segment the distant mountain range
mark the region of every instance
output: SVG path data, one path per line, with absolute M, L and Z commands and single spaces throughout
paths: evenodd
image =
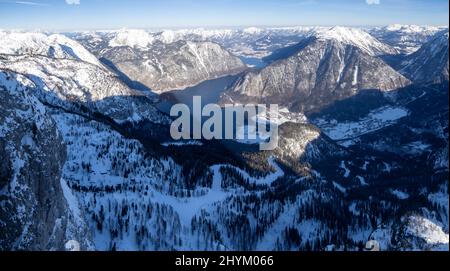
M 368 32 L 376 38 L 385 43 L 395 47 L 403 54 L 408 54 L 412 53 L 416 51 L 425 43 L 429 41 L 438 33 L 442 31 L 448 30 L 448 27 L 427 26 L 407 25 L 391 25 L 384 27 L 379 27 L 371 29 L 370 28 Z
M 439 33 L 429 41 L 422 46 L 419 50 L 408 56 L 402 61 L 400 68 L 400 72 L 415 82 L 422 83 L 438 82 L 449 81 L 449 42 L 448 44 L 449 36 L 448 30 Z

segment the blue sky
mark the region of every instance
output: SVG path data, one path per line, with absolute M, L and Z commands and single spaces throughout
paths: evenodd
M 218 27 L 247 26 L 329 25 L 384 25 L 396 23 L 411 24 L 448 25 L 449 11 L 449 5 L 448 0 L 273 0 L 25 0 L 21 1 L 9 0 L 0 0 L 0 29 L 78 30 L 101 29 L 109 29 L 125 27 L 138 28 Z

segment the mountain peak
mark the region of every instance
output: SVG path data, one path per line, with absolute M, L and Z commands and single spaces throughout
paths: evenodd
M 322 29 L 316 30 L 313 34 L 316 38 L 324 40 L 334 40 L 344 44 L 355 46 L 359 48 L 365 52 L 373 56 L 377 55 L 394 54 L 398 52 L 395 49 L 379 41 L 375 38 L 366 32 L 360 29 L 340 26 L 336 26 L 329 29 Z
M 337 26 L 335 26 L 328 29 L 320 29 L 315 31 L 315 36 L 320 38 L 329 39 L 335 39 L 344 42 L 354 41 L 363 37 L 365 37 L 369 36 L 369 34 L 360 29 L 347 27 Z
M 10 31 L 0 32 L 0 54 L 15 55 L 41 55 L 53 58 L 60 58 L 78 60 L 83 61 L 103 68 L 103 66 L 94 55 L 93 55 L 80 44 L 78 42 L 60 34 L 47 35 L 43 33 L 29 33 Z
M 256 27 L 249 27 L 244 29 L 243 28 L 243 32 L 247 34 L 258 34 L 262 32 L 264 30 Z
M 400 32 L 407 33 L 415 33 L 427 31 L 437 31 L 443 28 L 443 27 L 435 26 L 431 26 L 411 25 L 406 25 L 398 24 L 394 24 L 392 25 L 391 25 L 384 27 L 385 30 L 390 31 Z
M 146 31 L 137 29 L 130 29 L 124 28 L 115 33 L 115 37 L 109 42 L 109 46 L 113 47 L 128 46 L 133 48 L 136 47 L 146 47 L 154 43 L 155 38 Z

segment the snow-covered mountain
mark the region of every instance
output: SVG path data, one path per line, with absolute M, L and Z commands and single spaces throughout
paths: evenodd
M 444 33 L 439 33 L 433 38 L 422 46 L 418 51 L 406 57 L 401 64 L 399 72 L 403 74 L 414 82 L 421 83 L 438 83 L 442 81 L 449 81 L 449 32 L 445 31 Z
M 335 101 L 355 95 L 360 89 L 376 89 L 386 91 L 393 90 L 408 85 L 409 81 L 378 58 L 371 55 L 381 43 L 375 43 L 375 47 L 367 46 L 358 35 L 353 39 L 351 34 L 353 30 L 347 30 L 340 28 L 334 28 L 317 36 L 313 36 L 292 47 L 288 48 L 284 51 L 278 51 L 271 59 L 274 63 L 258 71 L 251 71 L 245 74 L 224 97 L 224 101 L 230 100 L 235 101 L 262 101 L 286 105 L 297 111 L 307 111 L 316 110 Z M 342 38 L 338 35 L 342 32 L 346 33 Z M 364 36 L 361 31 L 355 32 Z
M 448 29 L 448 27 L 429 26 L 407 25 L 401 25 L 397 24 L 388 26 L 369 29 L 369 33 L 381 41 L 394 47 L 404 54 L 410 54 L 415 52 L 424 44 L 432 39 L 434 35 L 443 30 Z
M 330 27 L 322 26 L 295 26 L 293 27 L 251 27 L 240 29 L 203 29 L 205 28 L 152 31 L 125 29 L 115 31 L 101 32 L 88 32 L 68 33 L 69 36 L 73 37 L 77 40 L 89 39 L 91 43 L 105 36 L 114 36 L 114 40 L 113 44 L 122 44 L 127 43 L 132 45 L 139 44 L 147 45 L 156 42 L 171 43 L 182 40 L 197 41 L 209 41 L 217 43 L 221 45 L 236 55 L 243 57 L 262 58 L 268 56 L 275 50 L 295 44 L 299 42 L 306 37 L 322 32 L 323 33 L 330 31 Z M 370 28 L 365 27 L 357 28 L 334 27 L 333 32 L 344 30 L 344 32 L 352 31 L 354 36 L 360 36 L 359 43 L 366 44 L 373 48 L 368 49 L 378 54 L 389 54 L 398 53 L 409 54 L 418 50 L 421 46 L 432 38 L 435 34 L 449 28 L 444 26 L 434 26 L 398 25 Z M 348 35 L 338 36 L 339 39 L 348 39 Z M 370 38 L 366 35 L 370 33 Z M 370 46 L 375 43 L 378 45 Z
M 37 212 L 45 214 L 48 209 L 37 201 L 11 189 L 2 190 L 14 206 L 2 213 L 2 221 L 6 221 L 12 235 L 1 235 L 2 249 L 44 249 L 63 250 L 65 244 L 79 243 L 81 249 L 113 250 L 140 250 L 205 249 L 209 250 L 252 249 L 265 244 L 264 240 L 248 239 L 247 234 L 257 232 L 256 227 L 245 228 L 247 235 L 230 227 L 230 221 L 242 220 L 237 213 L 242 212 L 246 215 L 252 208 L 237 210 L 218 206 L 233 206 L 233 202 L 263 200 L 261 213 L 273 213 L 274 218 L 290 208 L 264 200 L 261 192 L 267 193 L 270 185 L 285 175 L 276 162 L 266 158 L 275 169 L 274 173 L 258 174 L 249 170 L 245 171 L 233 165 L 217 164 L 206 168 L 202 182 L 195 178 L 196 186 L 188 186 L 190 173 L 185 174 L 182 166 L 166 155 L 151 152 L 139 141 L 127 138 L 110 126 L 75 112 L 70 112 L 42 104 L 35 96 L 37 85 L 22 75 L 5 72 L 1 79 L 1 91 L 9 90 L 23 80 L 30 88 L 17 87 L 12 89 L 17 97 L 26 97 L 32 102 L 12 99 L 24 106 L 32 103 L 35 107 L 17 109 L 6 100 L 2 106 L 5 110 L 2 128 L 2 155 L 6 162 L 1 169 L 3 188 L 24 182 L 38 191 L 50 189 L 52 202 L 55 215 L 47 218 L 22 216 L 16 218 L 13 214 L 29 213 L 27 208 L 35 208 Z M 47 166 L 40 163 L 33 167 L 27 165 L 27 160 L 46 159 L 52 169 L 44 172 L 50 175 L 39 176 L 43 181 L 21 180 L 33 172 L 43 172 L 36 166 Z M 302 137 L 302 144 L 295 150 L 295 155 L 306 154 L 317 148 L 312 146 L 310 151 L 307 145 L 320 136 L 313 128 L 308 128 Z M 266 216 L 256 215 L 260 225 L 283 233 L 276 225 L 269 226 L 276 221 L 265 221 Z M 16 129 L 18 124 L 39 126 L 30 129 L 30 135 L 24 135 Z M 34 220 L 44 221 L 38 238 L 33 224 L 28 233 L 28 225 Z M 50 141 L 43 146 L 53 149 L 43 152 L 44 158 L 31 153 L 44 151 L 40 140 Z M 176 147 L 167 145 L 171 150 L 171 155 L 176 156 Z M 201 158 L 208 151 L 199 145 Z M 53 129 L 51 133 L 43 130 L 47 126 Z M 313 137 L 307 135 L 311 129 Z M 42 193 L 36 192 L 37 196 L 42 197 Z M 24 184 L 20 189 L 28 189 Z M 18 120 L 17 116 L 27 118 Z
M 95 56 L 94 56 L 80 44 L 70 39 L 63 35 L 58 34 L 48 35 L 41 33 L 33 33 L 9 31 L 0 31 L 0 54 L 17 55 L 41 55 L 54 58 L 73 59 L 83 61 L 101 67 L 103 66 Z
M 121 75 L 123 80 L 127 81 L 132 88 L 140 84 L 156 92 L 160 93 L 178 89 L 182 89 L 199 84 L 203 81 L 238 73 L 247 68 L 242 61 L 219 45 L 211 42 L 201 41 L 191 41 L 172 39 L 166 36 L 156 36 L 146 31 L 125 29 L 119 31 L 95 36 L 101 38 L 102 42 L 98 43 L 96 39 L 88 38 L 84 35 L 74 36 L 89 49 L 111 69 Z
M 417 85 L 412 84 L 378 57 L 390 53 L 392 48 L 358 30 L 342 28 L 289 28 L 251 28 L 239 30 L 187 30 L 156 32 L 123 30 L 119 31 L 69 34 L 85 46 L 92 54 L 75 41 L 51 43 L 48 35 L 41 36 L 43 48 L 11 37 L 0 41 L 0 48 L 10 48 L 0 53 L 0 184 L 0 235 L 0 250 L 70 250 L 79 247 L 83 250 L 307 250 L 361 250 L 369 239 L 377 241 L 382 250 L 448 250 L 448 83 Z M 160 77 L 158 82 L 169 84 L 162 79 L 176 74 L 177 84 L 191 85 L 194 79 L 207 80 L 193 70 L 214 70 L 214 65 L 228 70 L 229 53 L 221 47 L 231 48 L 234 40 L 250 48 L 249 55 L 272 53 L 271 64 L 260 70 L 248 71 L 227 95 L 235 102 L 274 102 L 287 106 L 280 111 L 279 146 L 274 151 L 260 152 L 252 142 L 230 141 L 172 141 L 168 135 L 170 119 L 155 109 L 157 96 L 142 88 L 128 76 L 112 62 L 125 63 L 131 58 L 143 64 L 136 65 L 135 76 L 148 63 Z M 108 57 L 107 65 L 89 61 L 94 55 Z M 58 54 L 46 54 L 53 45 Z M 297 111 L 315 111 L 306 117 Z
M 114 47 L 103 52 L 99 57 L 129 78 L 146 86 L 155 92 L 160 93 L 178 89 L 182 89 L 196 85 L 203 81 L 213 79 L 219 77 L 238 73 L 245 69 L 246 67 L 241 60 L 225 50 L 217 44 L 206 42 L 179 41 L 171 44 L 159 44 L 144 50 L 128 47 Z
M 208 41 L 218 43 L 236 55 L 244 57 L 253 57 L 260 58 L 269 55 L 273 50 L 288 46 L 298 42 L 311 32 L 327 28 L 319 27 L 300 26 L 296 27 L 271 27 L 267 28 L 255 27 L 251 27 L 240 29 L 193 29 L 171 30 L 166 30 L 159 32 L 153 34 L 155 40 L 159 40 L 166 43 L 170 43 L 181 40 L 198 41 Z
M 312 35 L 319 39 L 330 40 L 335 40 L 343 44 L 351 45 L 357 47 L 366 53 L 372 56 L 389 55 L 394 55 L 399 53 L 395 48 L 381 42 L 368 33 L 360 29 L 356 28 L 352 28 L 336 26 L 329 29 L 315 31 Z
M 29 55 L 20 56 L 0 55 L 0 70 L 11 71 L 23 75 L 36 84 L 36 94 L 41 100 L 51 105 L 64 107 L 69 110 L 79 111 L 79 104 L 90 109 L 91 113 L 99 112 L 112 118 L 119 122 L 127 122 L 125 121 L 138 122 L 144 120 L 156 122 L 168 122 L 167 118 L 157 111 L 153 104 L 154 97 L 142 92 L 129 89 L 126 85 L 121 82 L 118 77 L 104 68 L 81 61 L 69 59 L 61 59 L 38 55 L 29 56 Z
M 95 249 L 90 241 L 86 225 L 75 217 L 64 198 L 64 193 L 60 181 L 67 154 L 61 135 L 47 109 L 34 95 L 35 84 L 24 76 L 15 73 L 0 71 L 0 156 L 2 160 L 0 171 L 0 193 L 2 208 L 0 208 L 0 219 L 2 223 L 2 232 L 0 236 L 0 249 L 5 250 L 64 250 L 65 243 L 71 239 L 78 240 L 83 250 Z
M 126 29 L 104 32 L 89 32 L 67 33 L 65 34 L 80 42 L 91 51 L 98 55 L 100 50 L 108 45 L 131 45 L 130 47 L 137 45 L 149 45 L 160 42 L 167 44 L 173 43 L 178 41 L 211 42 L 217 43 L 235 55 L 244 58 L 262 58 L 271 54 L 274 50 L 298 43 L 305 37 L 316 31 L 329 29 L 329 27 L 297 26 L 299 27 L 276 27 L 264 28 L 252 27 L 241 29 L 206 29 L 202 28 L 188 29 L 153 31 Z
M 425 209 L 420 211 L 419 213 L 407 215 L 401 218 L 401 224 L 394 229 L 394 234 L 393 239 L 401 240 L 401 244 L 404 250 L 421 250 L 425 248 L 425 250 L 445 251 L 449 251 L 448 242 L 448 236 L 445 232 L 443 225 L 435 219 L 429 211 Z
M 115 34 L 113 38 L 109 42 L 109 47 L 119 47 L 126 46 L 134 48 L 136 47 L 145 48 L 153 44 L 156 39 L 149 33 L 143 30 L 131 29 L 122 29 Z
M 285 27 L 267 28 L 251 27 L 242 29 L 226 30 L 197 30 L 192 32 L 186 31 L 182 31 L 180 37 L 189 40 L 202 40 L 215 42 L 223 46 L 236 55 L 245 58 L 262 58 L 270 55 L 273 51 L 299 42 L 310 33 L 317 30 L 322 29 L 322 27 Z

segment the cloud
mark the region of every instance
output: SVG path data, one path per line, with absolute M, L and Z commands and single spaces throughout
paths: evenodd
M 80 5 L 80 0 L 65 0 L 66 4 L 71 5 Z
M 15 1 L 16 4 L 29 5 L 38 6 L 42 6 L 46 4 L 44 4 L 35 2 L 25 1 Z
M 381 1 L 382 0 L 366 0 L 366 3 L 369 5 L 380 5 Z
M 49 6 L 49 4 L 42 3 L 29 1 L 1 1 L 0 4 L 4 3 L 5 4 L 16 4 L 20 5 L 35 6 Z

